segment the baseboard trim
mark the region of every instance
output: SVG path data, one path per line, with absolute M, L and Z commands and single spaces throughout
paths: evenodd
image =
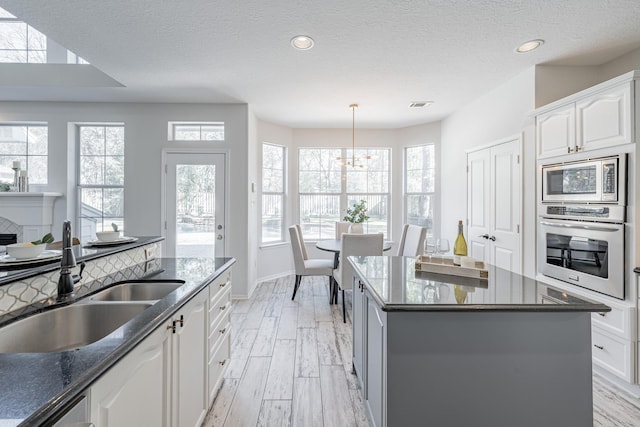
M 271 275 L 262 277 L 258 279 L 257 280 L 257 284 L 259 284 L 263 282 L 274 280 L 279 278 L 284 277 L 295 274 L 295 270 L 292 270 L 288 271 Z

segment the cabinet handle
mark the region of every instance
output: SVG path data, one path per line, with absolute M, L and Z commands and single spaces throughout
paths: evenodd
M 602 312 L 598 312 L 597 314 L 603 317 L 607 316 L 606 315 L 606 313 Z
M 176 326 L 175 323 L 177 322 L 173 321 L 172 320 L 172 324 L 167 326 L 166 327 L 167 330 L 171 329 L 173 334 L 175 334 L 176 330 Z
M 599 348 L 597 349 L 603 350 L 604 348 L 604 346 L 599 346 L 601 345 L 594 344 L 594 347 Z
M 182 315 L 180 315 L 180 318 L 178 322 L 179 322 L 181 327 L 185 326 L 184 325 L 184 316 Z
M 221 360 L 223 361 L 219 361 L 218 363 L 223 366 L 225 365 L 226 361 L 227 360 Z
M 221 310 L 225 310 L 226 306 L 227 305 L 222 305 L 224 306 L 220 306 L 219 309 Z
M 567 147 L 567 153 L 572 153 L 573 151 L 574 150 L 570 147 Z
M 221 288 L 225 287 L 226 283 L 227 282 L 222 282 L 224 283 L 219 284 L 220 289 Z
M 577 145 L 575 145 L 575 152 L 581 151 L 582 149 L 582 147 L 580 147 Z
M 222 328 L 224 329 L 219 330 L 220 334 L 224 334 L 226 332 L 226 328 Z

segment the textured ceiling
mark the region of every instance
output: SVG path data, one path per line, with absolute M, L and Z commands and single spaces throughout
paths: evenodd
M 360 103 L 355 122 L 360 127 L 402 127 L 441 119 L 470 101 L 535 64 L 597 65 L 640 47 L 640 8 L 637 0 L 537 0 L 515 1 L 483 0 L 297 0 L 293 1 L 141 0 L 0 0 L 0 5 L 80 56 L 126 87 L 108 88 L 5 87 L 0 91 L 0 99 L 75 100 L 160 102 L 247 102 L 261 119 L 294 127 L 350 127 L 351 118 L 350 103 Z M 295 51 L 288 42 L 296 34 L 307 34 L 315 39 L 315 47 L 308 51 Z M 519 54 L 513 51 L 521 42 L 542 37 L 547 42 L 535 52 Z M 421 109 L 407 109 L 411 101 L 434 100 L 433 106 Z

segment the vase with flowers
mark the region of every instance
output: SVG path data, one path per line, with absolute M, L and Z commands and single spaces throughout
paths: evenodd
M 349 233 L 363 233 L 363 228 L 362 223 L 368 220 L 370 217 L 366 215 L 367 211 L 366 202 L 365 200 L 360 200 L 359 202 L 355 203 L 352 207 L 347 209 L 346 214 L 343 219 L 343 221 L 351 222 L 349 229 Z

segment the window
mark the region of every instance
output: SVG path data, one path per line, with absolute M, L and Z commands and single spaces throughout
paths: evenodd
M 261 239 L 262 243 L 271 243 L 284 241 L 284 232 L 283 227 L 285 222 L 284 217 L 285 187 L 285 174 L 286 154 L 285 147 L 265 143 L 263 144 L 262 177 L 262 235 Z
M 184 123 L 170 122 L 170 135 L 168 139 L 178 141 L 224 141 L 225 136 L 224 131 L 224 123 L 220 122 L 202 123 Z
M 433 236 L 434 224 L 434 209 L 436 201 L 435 182 L 435 148 L 433 144 L 405 148 L 404 207 L 406 223 L 423 226 L 427 228 L 427 235 Z
M 341 220 L 346 209 L 362 199 L 367 202 L 369 221 L 363 225 L 366 233 L 381 232 L 388 236 L 389 202 L 389 181 L 390 149 L 355 149 L 355 157 L 363 159 L 369 156 L 366 168 L 353 168 L 349 166 L 341 166 L 335 159 L 354 156 L 351 149 L 329 148 L 301 148 L 299 152 L 299 215 L 304 237 L 310 239 L 320 239 L 335 238 L 335 221 Z
M 14 161 L 20 162 L 21 170 L 27 170 L 30 185 L 37 184 L 43 185 L 47 184 L 48 138 L 48 129 L 47 125 L 39 124 L 0 124 L 0 173 L 4 178 L 8 174 L 12 177 L 14 172 L 11 170 Z
M 46 36 L 24 22 L 19 20 L 4 10 L 0 9 L 0 62 L 9 63 L 47 63 L 47 43 Z
M 0 63 L 65 63 L 64 56 L 60 57 L 56 49 L 48 50 L 47 37 L 42 33 L 16 17 L 4 9 L 0 8 Z M 72 64 L 88 64 L 88 62 L 72 53 L 67 50 L 67 63 Z
M 81 231 L 81 240 L 85 241 L 95 239 L 95 231 L 110 230 L 112 223 L 118 224 L 119 229 L 124 230 L 124 125 L 78 125 L 78 200 Z

